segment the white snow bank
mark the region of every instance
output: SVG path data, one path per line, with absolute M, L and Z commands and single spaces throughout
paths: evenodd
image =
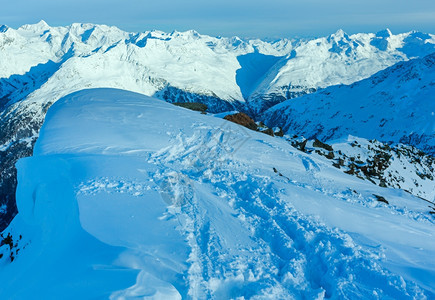
M 32 158 L 20 159 L 17 194 L 19 213 L 4 234 L 10 233 L 20 250 L 11 264 L 6 246 L 1 247 L 0 292 L 4 299 L 54 298 L 71 299 L 109 298 L 118 299 L 141 298 L 280 298 L 422 298 L 435 296 L 430 280 L 435 274 L 435 265 L 430 259 L 435 252 L 433 221 L 425 204 L 409 194 L 377 187 L 349 176 L 317 159 L 294 149 L 285 141 L 251 131 L 221 119 L 203 115 L 138 94 L 112 89 L 95 89 L 78 92 L 61 99 L 50 109 Z M 373 194 L 382 195 L 390 202 L 388 206 L 375 200 Z

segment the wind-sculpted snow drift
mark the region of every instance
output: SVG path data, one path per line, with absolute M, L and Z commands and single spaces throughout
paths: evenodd
M 27 299 L 37 297 L 47 299 L 88 299 L 101 298 L 122 299 L 151 297 L 165 299 L 189 298 L 200 299 L 258 298 L 283 299 L 296 298 L 321 299 L 326 298 L 345 299 L 368 298 L 415 299 L 435 296 L 431 280 L 435 276 L 433 222 L 425 202 L 399 190 L 382 188 L 343 173 L 317 157 L 295 150 L 288 142 L 246 129 L 233 123 L 174 106 L 152 98 L 130 92 L 110 89 L 91 89 L 72 94 L 55 103 L 49 111 L 34 150 L 34 156 L 19 161 L 17 201 L 19 213 L 4 233 L 13 246 L 0 246 L 0 294 L 3 299 Z M 390 205 L 377 201 L 375 195 L 388 199 Z

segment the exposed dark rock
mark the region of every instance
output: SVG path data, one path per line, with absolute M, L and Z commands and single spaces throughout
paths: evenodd
M 390 203 L 382 196 L 378 196 L 380 195 L 373 194 L 375 197 L 377 201 L 382 202 L 388 204 Z
M 332 146 L 328 145 L 329 144 L 324 143 L 317 139 L 314 139 L 313 146 L 318 148 L 322 148 L 329 151 L 333 151 L 333 150 Z
M 291 141 L 292 146 L 303 152 L 306 152 L 306 145 L 308 141 L 308 140 L 304 139 L 306 140 L 301 141 L 295 140 Z
M 381 187 L 382 187 L 386 188 L 387 186 L 386 181 L 383 179 L 381 179 L 379 185 Z
M 0 248 L 3 246 L 7 246 L 10 248 L 4 251 L 8 251 L 9 253 L 10 262 L 13 262 L 15 258 L 18 254 L 20 249 L 19 246 L 19 240 L 17 240 L 14 244 L 14 240 L 13 237 L 9 232 L 6 237 L 2 234 L 0 234 L 0 240 L 1 238 L 0 244 Z M 0 257 L 0 259 L 2 259 L 4 255 L 1 252 Z M 20 234 L 20 241 L 22 237 Z
M 275 136 L 273 130 L 270 128 L 267 129 L 259 132 L 261 132 L 271 136 Z
M 333 147 L 318 141 L 296 136 L 286 138 L 294 147 L 306 153 L 314 153 L 329 159 L 334 167 L 342 170 L 344 173 L 352 175 L 363 180 L 367 180 L 381 187 L 390 187 L 402 189 L 401 183 L 406 181 L 397 166 L 402 166 L 405 171 L 409 163 L 415 173 L 423 182 L 415 179 L 407 184 L 412 184 L 416 187 L 410 193 L 426 201 L 427 192 L 418 187 L 431 183 L 426 181 L 433 181 L 435 177 L 435 158 L 414 147 L 400 144 L 394 146 L 374 140 L 370 140 L 362 145 L 357 141 L 348 142 L 350 146 L 366 150 L 362 152 L 357 151 L 355 155 L 347 154 L 338 149 L 331 151 L 325 150 Z M 399 160 L 399 164 L 392 165 L 393 160 Z M 309 141 L 312 141 L 312 146 L 307 146 Z M 365 153 L 363 158 L 360 153 Z
M 3 235 L 0 235 L 2 239 L 0 243 L 0 247 L 4 245 L 8 245 L 10 249 L 10 250 L 14 247 L 13 242 L 12 236 L 11 236 L 9 232 L 5 238 Z
M 252 118 L 245 114 L 240 112 L 235 114 L 225 116 L 224 119 L 238 124 L 246 127 L 249 129 L 253 130 L 257 130 L 258 126 L 257 125 Z
M 197 94 L 182 90 L 175 87 L 170 86 L 166 86 L 165 88 L 153 95 L 158 98 L 170 103 L 189 103 L 187 102 L 203 103 L 207 105 L 209 112 L 214 113 L 237 110 L 242 111 L 246 110 L 245 104 L 239 101 L 235 101 L 231 102 L 221 99 L 217 95 L 213 94 L 208 95 L 202 94 Z
M 284 136 L 284 132 L 283 132 L 282 128 L 278 127 L 278 130 L 276 130 L 273 132 L 275 136 L 282 137 Z
M 334 153 L 335 152 L 331 151 L 326 155 L 326 158 L 331 159 L 332 159 L 336 156 L 334 156 Z
M 17 213 L 16 200 L 15 196 L 17 181 L 16 177 L 17 173 L 15 166 L 16 162 L 21 158 L 33 155 L 33 147 L 36 140 L 35 133 L 37 133 L 42 125 L 42 119 L 35 116 L 34 112 L 28 111 L 24 108 L 18 113 L 14 107 L 10 107 L 0 114 L 0 144 L 10 144 L 7 148 L 0 152 L 0 205 L 6 205 L 6 212 L 0 215 L 0 232 L 6 228 Z M 42 114 L 44 115 L 52 103 L 42 106 Z

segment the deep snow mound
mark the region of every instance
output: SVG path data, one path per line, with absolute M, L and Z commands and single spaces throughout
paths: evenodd
M 435 247 L 433 240 L 433 220 L 426 207 L 410 194 L 381 188 L 343 173 L 314 157 L 296 150 L 285 141 L 252 131 L 236 124 L 185 109 L 145 96 L 125 91 L 109 89 L 93 89 L 74 93 L 56 102 L 49 111 L 32 157 L 23 159 L 18 163 L 19 181 L 17 194 L 19 213 L 3 235 L 11 235 L 18 249 L 1 246 L 0 293 L 6 299 L 27 299 L 32 297 L 81 299 L 104 297 L 123 299 L 133 297 L 176 298 L 350 298 L 422 298 L 435 296 L 430 280 L 435 273 L 435 265 L 431 263 Z M 373 194 L 384 196 L 392 205 L 386 205 L 373 199 Z M 10 262 L 10 251 L 14 251 L 14 261 Z

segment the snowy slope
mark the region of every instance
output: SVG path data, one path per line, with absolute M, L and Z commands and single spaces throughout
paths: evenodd
M 296 148 L 301 151 L 315 155 L 327 161 L 333 166 L 341 170 L 347 174 L 353 175 L 362 180 L 367 180 L 379 186 L 386 187 L 398 188 L 417 196 L 431 204 L 435 214 L 435 158 L 411 146 L 400 144 L 392 146 L 378 141 L 355 137 L 350 135 L 340 140 L 332 141 L 328 145 L 316 139 L 312 140 L 308 140 L 302 137 L 285 135 L 283 138 L 289 142 Z
M 435 150 L 435 53 L 425 57 L 401 63 L 380 72 L 369 78 L 348 86 L 344 85 L 334 86 L 310 95 L 287 101 L 275 106 L 267 111 L 264 116 L 268 125 L 283 127 L 284 131 L 308 137 L 316 137 L 323 140 L 331 140 L 351 135 L 388 142 L 399 142 L 414 146 L 433 155 Z
M 256 113 L 286 99 L 291 99 L 330 86 L 340 84 L 350 84 L 369 77 L 375 73 L 402 61 L 417 57 L 421 57 L 435 52 L 435 39 L 434 35 L 412 32 L 393 35 L 388 29 L 374 34 L 367 34 L 363 33 L 348 35 L 341 30 L 329 36 L 302 42 L 294 46 L 293 51 L 272 68 L 248 99 L 249 105 Z
M 12 245 L 12 255 L 7 243 L 0 248 L 0 294 L 3 299 L 28 299 L 37 296 L 44 299 L 147 298 L 268 298 L 349 299 L 362 298 L 421 299 L 435 297 L 431 280 L 435 275 L 434 221 L 425 202 L 403 191 L 383 188 L 345 174 L 316 157 L 296 150 L 288 142 L 246 129 L 230 122 L 183 109 L 143 95 L 112 89 L 91 89 L 70 95 L 57 102 L 50 109 L 34 150 L 34 156 L 18 161 L 19 181 L 17 196 L 19 213 L 3 234 Z M 376 201 L 376 194 L 388 199 L 389 205 Z

